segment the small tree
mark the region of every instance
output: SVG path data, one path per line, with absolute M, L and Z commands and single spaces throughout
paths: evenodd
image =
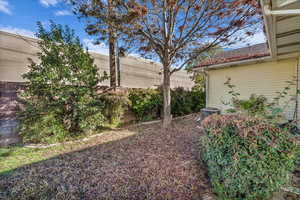
M 42 52 L 37 54 L 41 62 L 37 63 L 32 61 L 28 72 L 23 75 L 27 82 L 25 91 L 23 95 L 26 102 L 26 109 L 21 116 L 21 132 L 24 136 L 25 140 L 29 140 L 33 142 L 47 142 L 58 141 L 86 130 L 94 129 L 102 125 L 104 121 L 102 113 L 102 102 L 97 100 L 97 86 L 105 77 L 99 77 L 97 66 L 93 64 L 93 60 L 87 52 L 83 48 L 78 37 L 75 37 L 73 30 L 66 26 L 57 25 L 52 22 L 49 31 L 45 30 L 41 23 L 38 23 L 38 29 L 37 37 L 40 39 L 39 46 Z
M 126 34 L 127 38 L 123 38 L 123 44 L 130 44 L 130 47 L 138 47 L 137 52 L 144 56 L 160 61 L 163 66 L 163 78 L 164 110 L 163 114 L 164 118 L 164 128 L 170 124 L 171 120 L 170 76 L 175 72 L 185 67 L 201 54 L 209 51 L 218 46 L 224 46 L 232 44 L 237 41 L 241 41 L 247 35 L 251 36 L 254 31 L 253 27 L 261 21 L 259 1 L 253 0 L 233 0 L 229 1 L 225 0 L 122 0 L 118 6 L 118 16 L 115 17 L 116 28 Z M 238 34 L 242 29 L 244 34 Z

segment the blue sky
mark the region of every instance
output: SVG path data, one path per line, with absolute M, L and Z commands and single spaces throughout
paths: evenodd
M 108 50 L 105 44 L 95 45 L 93 43 L 93 37 L 89 36 L 84 30 L 85 24 L 83 20 L 80 21 L 71 11 L 71 7 L 62 0 L 0 0 L 0 30 L 18 34 L 33 37 L 36 30 L 37 29 L 36 22 L 40 21 L 47 27 L 49 20 L 53 20 L 56 23 L 69 26 L 73 29 L 75 29 L 76 33 L 80 38 L 82 42 L 89 50 L 94 51 L 99 53 L 108 54 Z M 265 38 L 264 33 L 260 32 L 251 37 L 248 42 L 250 45 L 264 42 Z M 231 48 L 237 48 L 243 46 L 243 44 L 237 44 Z
M 47 27 L 49 20 L 53 20 L 56 23 L 69 26 L 73 29 L 75 29 L 76 33 L 80 38 L 83 44 L 89 48 L 89 50 L 94 51 L 101 53 L 108 54 L 108 49 L 104 44 L 98 45 L 93 45 L 93 37 L 89 36 L 84 30 L 85 24 L 83 20 L 79 20 L 72 12 L 70 6 L 63 1 L 65 0 L 0 0 L 0 30 L 18 34 L 26 36 L 33 37 L 37 29 L 36 22 L 40 21 Z

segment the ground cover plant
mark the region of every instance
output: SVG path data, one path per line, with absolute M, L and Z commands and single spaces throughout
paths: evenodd
M 1 147 L 0 148 L 0 173 L 3 174 L 8 173 L 12 170 L 27 164 L 33 163 L 48 159 L 50 157 L 57 155 L 59 155 L 64 148 L 62 145 L 54 147 L 44 148 L 27 148 L 21 145 L 15 145 L 17 146 Z M 1 193 L 0 196 L 1 198 Z
M 213 115 L 203 120 L 202 125 L 206 132 L 205 136 L 202 139 L 202 158 L 207 165 L 214 190 L 218 195 L 218 199 L 245 200 L 261 200 L 271 198 L 274 193 L 277 192 L 291 180 L 291 175 L 296 166 L 297 154 L 299 147 L 298 143 L 299 139 L 277 125 L 263 119 L 259 118 L 237 115 Z

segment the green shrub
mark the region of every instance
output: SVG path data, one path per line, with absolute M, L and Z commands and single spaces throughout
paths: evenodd
M 120 125 L 122 118 L 125 112 L 130 104 L 130 102 L 127 95 L 120 93 L 114 93 L 110 92 L 102 95 L 101 96 L 101 100 L 104 104 L 103 114 L 104 114 L 106 120 L 107 126 L 114 127 Z
M 190 97 L 191 96 L 190 91 L 183 90 L 185 89 L 181 87 L 179 87 L 172 90 L 171 91 L 171 111 L 173 116 L 180 116 L 191 113 L 193 112 L 192 108 L 193 104 L 194 103 Z
M 192 87 L 191 94 L 192 101 L 193 103 L 192 108 L 193 112 L 200 112 L 202 108 L 204 108 L 206 104 L 206 94 L 204 89 L 203 88 L 199 88 L 195 87 L 193 89 Z
M 140 121 L 144 121 L 156 119 L 160 118 L 163 106 L 162 94 L 159 89 L 131 89 L 129 93 L 129 98 L 131 102 L 131 108 L 132 110 Z M 179 87 L 171 90 L 171 112 L 173 116 L 180 116 L 198 112 L 205 106 L 205 93 L 201 89 L 195 88 L 191 90 L 186 90 L 183 88 Z
M 219 199 L 234 200 L 264 200 L 269 198 L 283 186 L 289 182 L 290 175 L 295 166 L 296 152 L 296 139 L 288 132 L 271 123 L 259 118 L 250 117 L 235 115 L 212 115 L 204 120 L 202 124 L 206 131 L 206 135 L 202 137 L 202 158 L 207 165 L 212 184 L 215 191 L 218 195 Z
M 180 87 L 172 89 L 171 92 L 171 111 L 173 116 L 180 116 L 198 112 L 200 112 L 201 109 L 205 107 L 205 92 L 202 91 L 202 89 L 196 88 L 194 88 L 190 91 Z
M 29 71 L 22 76 L 28 80 L 25 91 L 22 95 L 26 105 L 24 112 L 20 113 L 21 123 L 21 131 L 24 141 L 37 142 L 54 142 L 61 141 L 67 138 L 75 136 L 83 132 L 94 130 L 104 125 L 105 119 L 103 111 L 105 105 L 97 93 L 97 86 L 107 77 L 98 75 L 98 69 L 90 55 L 83 48 L 78 38 L 74 36 L 74 31 L 67 27 L 63 27 L 52 23 L 50 27 L 50 31 L 45 30 L 39 22 L 39 31 L 37 35 L 40 39 L 39 44 L 41 51 L 38 55 L 41 62 L 37 63 L 32 61 L 29 67 Z
M 254 116 L 257 115 L 266 115 L 269 105 L 266 97 L 262 95 L 258 95 L 252 94 L 249 99 L 246 100 L 234 99 L 233 102 L 235 109 L 240 110 L 243 112 L 248 113 L 246 114 Z
M 129 92 L 129 99 L 131 102 L 131 108 L 134 113 L 139 121 L 146 121 L 160 118 L 161 114 L 162 104 L 163 106 L 162 96 L 161 92 L 159 90 L 151 89 L 131 89 Z

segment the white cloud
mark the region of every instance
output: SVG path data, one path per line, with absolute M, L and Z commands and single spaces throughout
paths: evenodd
M 0 31 L 3 31 L 11 33 L 20 35 L 30 37 L 36 38 L 35 35 L 35 33 L 33 31 L 25 29 L 13 27 L 11 26 L 1 26 L 0 24 Z
M 95 45 L 93 40 L 91 39 L 89 39 L 85 38 L 84 40 L 83 38 L 83 43 L 85 47 L 87 47 L 89 51 L 98 53 L 106 55 L 109 55 L 109 50 L 107 46 L 103 43 Z
M 40 3 L 45 6 L 47 7 L 52 6 L 54 6 L 63 0 L 40 0 Z
M 258 32 L 260 33 L 257 33 L 252 36 L 248 36 L 249 38 L 250 39 L 246 40 L 249 44 L 257 44 L 266 42 L 266 37 L 264 33 L 262 32 Z
M 9 3 L 5 0 L 0 0 L 0 12 L 7 13 L 5 14 L 11 15 L 12 15 L 12 14 Z
M 254 33 L 254 35 L 249 36 L 245 34 L 243 35 L 245 35 L 245 39 L 242 41 L 236 43 L 230 46 L 230 48 L 234 49 L 244 47 L 249 45 L 250 46 L 257 44 L 264 43 L 266 42 L 266 38 L 265 34 L 261 31 L 260 32 Z
M 59 10 L 61 11 L 56 11 L 54 14 L 57 16 L 63 16 L 72 15 L 72 12 L 68 10 Z

